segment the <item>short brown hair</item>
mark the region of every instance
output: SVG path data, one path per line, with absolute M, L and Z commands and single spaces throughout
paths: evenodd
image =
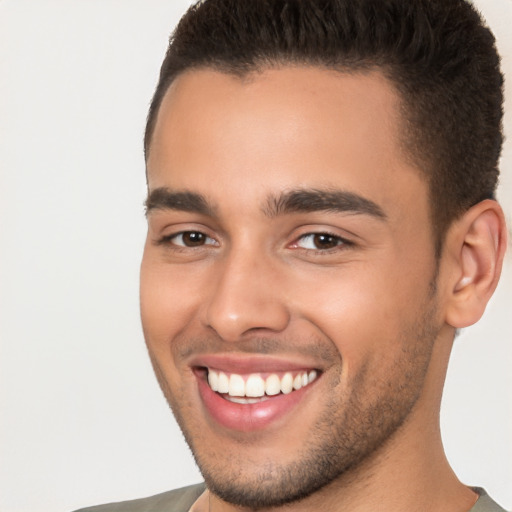
M 503 78 L 493 36 L 474 7 L 465 0 L 204 0 L 191 7 L 181 20 L 172 36 L 161 70 L 160 77 L 149 111 L 145 135 L 145 152 L 147 158 L 159 108 L 166 91 L 178 74 L 194 68 L 210 68 L 239 76 L 284 64 L 312 65 L 343 71 L 381 70 L 397 89 L 402 99 L 405 141 L 409 155 L 428 180 L 432 207 L 431 212 L 438 253 L 445 233 L 451 222 L 473 205 L 486 198 L 494 198 L 498 177 L 498 162 L 503 141 L 502 130 Z

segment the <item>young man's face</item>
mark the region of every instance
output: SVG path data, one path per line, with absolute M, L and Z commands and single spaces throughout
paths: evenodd
M 148 233 L 142 266 L 141 283 L 142 317 L 146 340 L 157 376 L 211 489 L 226 500 L 250 506 L 275 505 L 312 492 L 383 453 L 386 447 L 419 433 L 435 408 L 431 356 L 434 343 L 444 328 L 436 293 L 436 268 L 430 224 L 427 185 L 401 150 L 399 106 L 395 91 L 380 74 L 339 74 L 315 68 L 289 68 L 252 75 L 243 80 L 211 70 L 197 70 L 180 75 L 168 92 L 160 110 L 148 161 L 149 184 Z

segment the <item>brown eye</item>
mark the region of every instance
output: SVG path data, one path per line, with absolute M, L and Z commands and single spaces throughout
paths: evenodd
M 206 237 L 203 233 L 197 232 L 187 232 L 182 234 L 183 244 L 188 247 L 191 247 L 203 245 L 205 243 Z
M 340 244 L 340 239 L 331 235 L 325 234 L 317 234 L 313 236 L 313 243 L 317 249 L 327 249 L 335 247 Z
M 179 233 L 168 238 L 171 243 L 177 246 L 194 248 L 192 247 L 198 247 L 206 245 L 216 245 L 215 241 L 211 238 L 201 232 L 191 231 Z
M 326 233 L 311 233 L 303 236 L 298 240 L 296 245 L 301 248 L 305 249 L 316 250 L 325 250 L 332 249 L 339 246 L 346 245 L 350 244 L 344 240 L 340 237 Z

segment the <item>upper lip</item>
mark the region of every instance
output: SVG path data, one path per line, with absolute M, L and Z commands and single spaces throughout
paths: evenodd
M 320 369 L 318 365 L 311 361 L 302 360 L 289 358 L 285 356 L 270 356 L 258 354 L 241 354 L 228 353 L 224 354 L 208 354 L 196 355 L 189 360 L 190 367 L 205 367 L 227 372 L 240 374 L 259 373 L 284 372 L 316 369 Z

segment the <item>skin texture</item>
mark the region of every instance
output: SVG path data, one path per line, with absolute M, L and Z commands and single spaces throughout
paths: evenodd
M 446 461 L 441 444 L 438 415 L 443 382 L 455 327 L 474 322 L 495 285 L 503 250 L 503 222 L 498 206 L 481 206 L 455 224 L 449 233 L 443 258 L 436 262 L 429 219 L 428 186 L 400 147 L 399 98 L 379 72 L 345 75 L 310 67 L 267 70 L 241 79 L 211 70 L 195 70 L 181 75 L 171 86 L 159 112 L 148 161 L 148 236 L 141 269 L 141 312 L 146 341 L 157 377 L 211 490 L 210 510 L 346 510 L 419 510 L 469 510 L 477 497 L 456 479 Z M 321 375 L 289 410 L 256 430 L 229 428 L 214 419 L 203 402 L 198 383 L 207 379 L 196 363 L 212 356 L 264 366 L 269 358 L 275 364 L 317 369 Z M 284 209 L 277 207 L 291 191 L 344 192 L 377 206 L 379 215 L 357 207 L 321 209 L 318 204 Z M 187 196 L 181 203 L 150 202 L 155 189 L 199 195 L 203 202 L 199 205 Z M 479 284 L 481 296 L 469 313 L 467 303 Z M 464 244 L 470 228 L 483 244 Z M 484 271 L 485 262 L 495 259 L 494 272 Z M 477 253 L 476 246 L 491 249 Z

